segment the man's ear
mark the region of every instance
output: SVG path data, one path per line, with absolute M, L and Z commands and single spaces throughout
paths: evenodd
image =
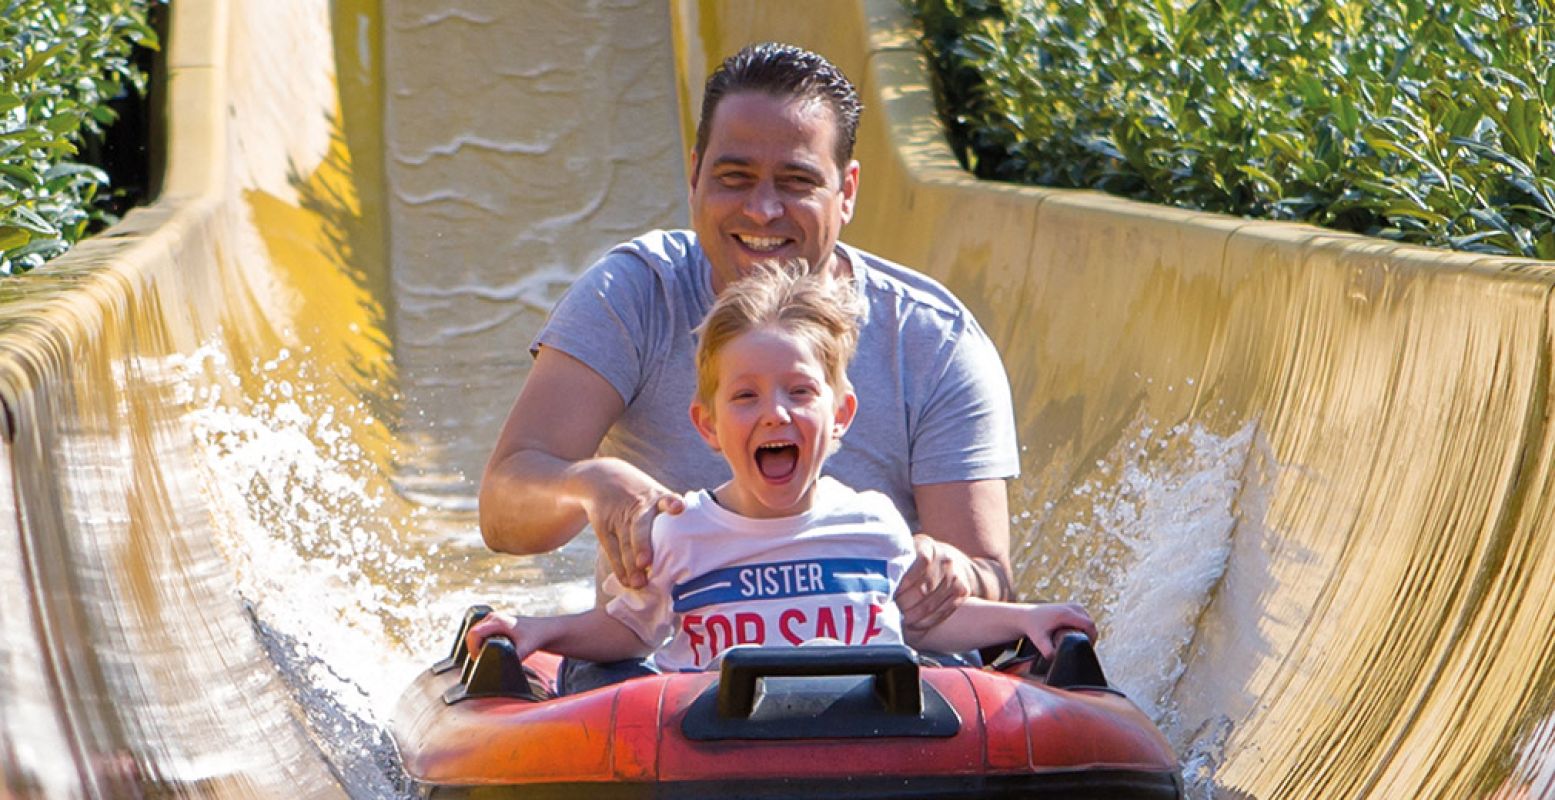
M 850 222 L 854 214 L 859 186 L 860 166 L 858 161 L 854 160 L 850 162 L 848 166 L 843 172 L 841 189 L 842 193 L 842 220 L 844 224 Z
M 856 415 L 858 401 L 856 393 L 850 390 L 839 395 L 835 414 L 833 433 L 834 438 L 840 439 L 849 428 Z
M 693 400 L 689 408 L 689 413 L 694 426 L 705 441 L 714 452 L 721 452 L 717 438 L 712 411 L 704 406 L 697 400 Z

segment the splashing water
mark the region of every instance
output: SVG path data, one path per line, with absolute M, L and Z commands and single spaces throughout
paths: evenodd
M 1256 452 L 1256 424 L 1250 422 L 1228 435 L 1218 435 L 1196 425 L 1179 425 L 1163 432 L 1142 423 L 1093 466 L 1089 479 L 1073 488 L 1067 497 L 1021 513 L 1013 522 L 1034 531 L 1025 537 L 1033 543 L 1024 568 L 1034 597 L 1072 598 L 1090 608 L 1103 634 L 1096 647 L 1111 682 L 1122 690 L 1174 740 L 1195 739 L 1181 754 L 1190 789 L 1194 774 L 1203 773 L 1207 782 L 1230 730 L 1219 728 L 1195 737 L 1175 732 L 1177 717 L 1172 695 L 1186 668 L 1197 625 L 1226 572 L 1239 519 L 1239 504 L 1258 488 L 1246 486 L 1250 456 Z
M 1159 444 L 1179 455 L 1154 468 L 1152 462 L 1132 461 L 1124 468 L 1116 496 L 1099 499 L 1100 521 L 1126 549 L 1125 563 L 1110 575 L 1117 592 L 1101 611 L 1109 625 L 1108 636 L 1098 643 L 1099 653 L 1116 672 L 1126 691 L 1157 723 L 1169 722 L 1169 696 L 1185 666 L 1184 656 L 1200 617 L 1227 566 L 1236 519 L 1233 507 L 1254 436 L 1251 423 L 1228 437 L 1219 437 L 1200 429 L 1173 428 Z
M 227 539 L 220 547 L 233 572 L 233 585 L 261 643 L 294 695 L 306 729 L 355 797 L 412 797 L 386 731 L 396 699 L 417 673 L 447 650 L 452 624 L 468 605 L 485 602 L 523 612 L 544 613 L 584 608 L 594 600 L 588 541 L 548 557 L 518 559 L 489 552 L 481 542 L 473 513 L 421 507 L 405 500 L 384 476 L 394 451 L 372 452 L 373 443 L 392 439 L 362 400 L 342 397 L 343 387 L 312 374 L 307 353 L 285 351 L 234 370 L 224 350 L 214 342 L 187 355 L 169 357 L 166 368 L 180 376 L 181 397 L 204 455 L 205 484 L 222 516 L 217 527 Z

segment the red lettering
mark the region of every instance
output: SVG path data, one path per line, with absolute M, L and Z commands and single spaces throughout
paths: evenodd
M 808 620 L 802 610 L 789 608 L 783 611 L 780 616 L 779 621 L 780 632 L 786 641 L 794 645 L 802 644 L 806 639 L 794 632 L 791 626 L 795 622 L 802 624 Z
M 853 636 L 855 627 L 854 612 L 854 608 L 851 605 L 843 607 L 845 618 L 845 623 L 846 636 L 842 638 L 843 643 L 853 644 Z
M 688 638 L 693 656 L 694 665 L 700 667 L 704 663 L 699 648 L 705 641 L 695 626 L 700 626 L 703 618 L 699 615 L 686 615 L 682 622 L 682 630 Z
M 866 644 L 873 638 L 883 632 L 883 627 L 880 626 L 879 619 L 880 614 L 883 610 L 881 606 L 871 603 L 869 606 L 869 614 L 864 637 L 861 643 Z
M 766 636 L 764 620 L 759 614 L 748 612 L 738 612 L 735 617 L 736 636 L 739 644 L 764 644 Z
M 816 638 L 825 637 L 836 639 L 837 635 L 836 623 L 831 610 L 829 607 L 824 607 L 819 610 L 816 629 Z
M 705 627 L 709 640 L 710 656 L 715 656 L 731 645 L 734 640 L 733 626 L 728 618 L 720 613 L 708 617 Z M 720 627 L 722 631 L 721 637 L 719 631 Z

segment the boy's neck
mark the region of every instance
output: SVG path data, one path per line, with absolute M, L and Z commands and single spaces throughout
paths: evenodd
M 819 476 L 800 502 L 780 513 L 765 515 L 752 514 L 735 507 L 727 501 L 734 487 L 734 481 L 730 480 L 714 489 L 707 489 L 706 493 L 715 505 L 732 514 L 748 519 L 776 519 L 799 516 L 808 513 L 815 507 L 817 490 L 819 486 Z

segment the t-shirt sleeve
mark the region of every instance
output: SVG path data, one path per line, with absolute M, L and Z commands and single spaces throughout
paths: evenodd
M 663 546 L 666 516 L 656 518 L 652 534 L 652 543 L 656 562 L 650 570 L 648 585 L 640 589 L 625 587 L 613 573 L 609 573 L 602 584 L 604 593 L 609 599 L 605 604 L 606 612 L 632 630 L 644 643 L 657 648 L 669 637 L 673 629 L 673 611 L 671 597 L 670 575 L 673 571 L 669 563 L 673 555 Z
M 612 573 L 606 580 L 607 590 L 614 594 L 605 606 L 606 613 L 628 627 L 647 645 L 656 648 L 667 639 L 671 630 L 671 609 L 667 591 L 650 583 L 647 587 L 636 589 L 622 586 Z
M 968 322 L 947 344 L 939 374 L 931 388 L 912 441 L 911 483 L 918 485 L 957 481 L 1012 478 L 1020 474 L 1013 409 L 1008 379 L 997 349 L 976 324 Z
M 631 403 L 643 381 L 647 368 L 644 355 L 653 332 L 649 310 L 655 301 L 658 282 L 652 270 L 636 255 L 618 250 L 607 254 L 574 282 L 564 294 L 530 345 L 530 354 L 536 354 L 542 346 L 555 348 L 583 362 L 610 383 L 627 405 Z
M 876 491 L 861 492 L 858 497 L 858 508 L 870 519 L 870 527 L 882 534 L 871 539 L 886 562 L 890 596 L 894 598 L 903 576 L 916 559 L 916 551 L 913 540 L 913 535 L 905 519 L 888 496 Z

